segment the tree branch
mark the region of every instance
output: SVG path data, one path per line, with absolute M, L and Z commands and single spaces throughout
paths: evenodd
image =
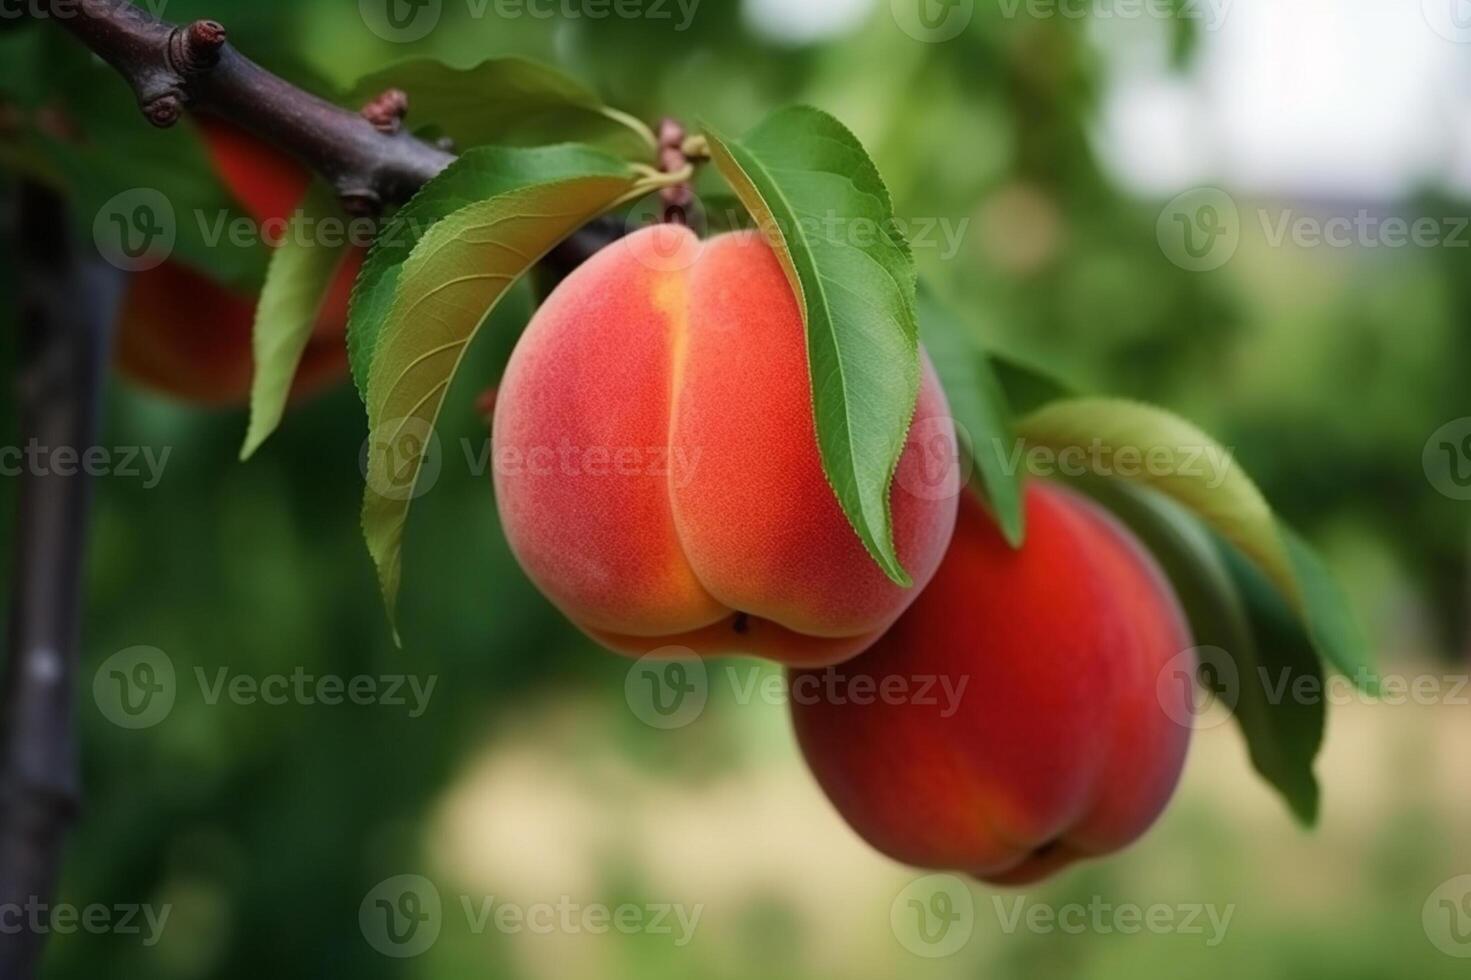
M 21 261 L 21 342 L 18 383 L 20 443 L 27 453 L 19 481 L 7 659 L 0 696 L 0 908 L 28 910 L 39 903 L 50 903 L 60 866 L 62 839 L 77 810 L 79 794 L 73 712 L 81 586 L 91 484 L 84 467 L 73 465 L 65 476 L 46 460 L 69 448 L 78 460 L 96 441 L 107 338 L 121 290 L 121 274 L 72 239 L 66 206 L 52 191 L 28 183 L 20 188 L 14 253 Z M 0 940 L 0 978 L 32 976 L 45 933 L 35 929 L 27 911 L 20 932 Z M 30 452 L 39 448 L 40 463 Z
M 206 19 L 181 28 L 163 21 L 137 7 L 114 0 L 44 0 L 48 12 L 78 39 L 117 70 L 133 88 L 145 116 L 160 128 L 174 125 L 184 109 L 219 116 L 301 161 L 335 188 L 351 214 L 372 214 L 390 204 L 401 203 L 455 159 L 447 150 L 419 139 L 388 120 L 407 106 L 376 102 L 359 115 L 295 87 L 249 60 L 228 43 L 224 26 Z

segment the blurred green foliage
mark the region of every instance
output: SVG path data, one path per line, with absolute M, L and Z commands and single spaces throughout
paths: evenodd
M 451 928 L 427 956 L 399 961 L 378 954 L 359 930 L 358 905 L 376 883 L 394 874 L 446 872 L 436 809 L 487 748 L 522 748 L 545 766 L 547 793 L 573 779 L 597 788 L 605 752 L 646 774 L 649 793 L 674 796 L 707 785 L 793 765 L 782 716 L 727 703 L 687 732 L 660 732 L 637 723 L 622 703 L 626 663 L 595 651 L 527 584 L 498 531 L 488 475 L 468 461 L 484 444 L 473 400 L 494 379 L 530 309 L 525 294 L 497 314 L 445 404 L 442 479 L 415 507 L 406 550 L 402 652 L 393 648 L 358 525 L 363 414 L 350 385 L 300 408 L 248 466 L 235 462 L 245 414 L 194 410 L 112 383 L 103 444 L 170 449 L 166 478 L 154 489 L 122 476 L 99 479 L 89 575 L 80 715 L 87 803 L 68 852 L 63 901 L 171 903 L 172 920 L 156 948 L 123 934 L 55 936 L 45 972 L 55 978 L 556 976 L 509 937 Z M 896 28 L 883 3 L 856 29 L 820 45 L 788 46 L 752 32 L 737 3 L 706 0 L 685 32 L 669 19 L 495 17 L 496 8 L 447 2 L 439 28 L 408 46 L 376 38 L 351 2 L 170 0 L 168 18 L 219 17 L 244 52 L 323 92 L 412 54 L 464 65 L 511 53 L 558 64 L 620 108 L 653 122 L 665 113 L 739 132 L 776 105 L 809 101 L 841 117 L 870 148 L 903 216 L 971 220 L 954 257 L 917 250 L 924 274 L 975 322 L 977 338 L 1049 366 L 1084 389 L 1154 400 L 1194 419 L 1235 451 L 1288 521 L 1318 542 L 1355 597 L 1384 658 L 1464 658 L 1466 512 L 1426 483 L 1419 452 L 1432 430 L 1467 411 L 1462 366 L 1471 363 L 1471 290 L 1462 253 L 1444 248 L 1385 255 L 1293 253 L 1244 240 L 1240 258 L 1218 274 L 1193 274 L 1166 262 L 1154 235 L 1159 203 L 1128 198 L 1103 173 L 1087 140 L 1102 79 L 1082 22 L 1005 16 L 981 4 L 967 32 L 944 44 L 919 44 Z M 1465 795 L 1413 765 L 1384 764 L 1369 795 L 1387 801 L 1359 827 L 1345 811 L 1343 782 L 1369 778 L 1349 764 L 1325 772 L 1324 835 L 1310 845 L 1268 799 L 1269 820 L 1252 823 L 1191 794 L 1134 855 L 1071 875 L 1041 893 L 1050 901 L 1211 901 L 1241 906 L 1229 940 L 1213 949 L 1187 936 L 989 935 L 952 961 L 918 961 L 887 935 L 888 896 L 850 930 L 872 975 L 1308 977 L 1459 977 L 1461 968 L 1426 942 L 1420 904 L 1438 882 L 1465 869 Z M 0 36 L 0 91 L 27 109 L 63 104 L 89 122 L 96 141 L 69 163 L 83 232 L 97 200 L 140 182 L 219 203 L 187 129 L 158 134 L 127 108 L 128 92 L 51 25 L 9 25 Z M 603 936 L 598 968 L 613 976 L 797 977 L 823 932 L 796 910 L 811 881 L 776 880 L 712 941 L 676 950 L 647 936 Z M 193 676 L 232 673 L 412 674 L 439 678 L 429 710 L 419 719 L 383 706 L 207 704 Z M 89 696 L 93 675 L 109 654 L 141 643 L 167 652 L 179 677 L 179 700 L 165 723 L 137 732 L 112 725 Z M 612 845 L 582 901 L 654 900 L 638 859 Z M 180 254 L 221 277 L 254 282 L 262 259 L 191 243 Z M 626 796 L 590 792 L 579 819 L 620 828 Z M 1327 736 L 1359 745 L 1385 731 L 1358 708 Z M 0 375 L 14 367 L 14 302 L 0 304 Z M 549 742 L 543 717 L 577 720 L 590 734 Z M 705 845 L 734 865 L 748 860 L 714 826 Z M 1428 195 L 1412 203 L 1423 214 L 1455 214 L 1465 203 Z M 15 444 L 13 412 L 0 408 L 0 444 Z M 1318 864 L 1280 862 L 1285 847 L 1307 848 Z M 10 262 L 0 262 L 0 295 L 17 295 Z M 1390 762 L 1426 755 L 1407 734 Z M 10 514 L 15 481 L 0 478 L 0 505 Z M 1441 737 L 1443 727 L 1416 722 L 1415 737 Z M 1176 54 L 1184 64 L 1193 47 L 1182 30 Z M 1342 887 L 1305 887 L 1314 873 Z

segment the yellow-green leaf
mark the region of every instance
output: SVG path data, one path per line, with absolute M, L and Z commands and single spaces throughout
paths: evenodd
M 347 251 L 345 217 L 329 187 L 315 183 L 292 216 L 284 240 L 273 250 L 256 310 L 252 336 L 254 368 L 250 398 L 250 422 L 239 458 L 247 460 L 276 429 L 283 415 L 299 363 L 310 340 L 327 293 Z M 342 235 L 326 236 L 324 220 L 341 222 Z
M 656 139 L 646 124 L 629 115 L 606 105 L 592 89 L 552 67 L 515 56 L 489 59 L 469 68 L 458 68 L 430 59 L 413 59 L 393 64 L 357 81 L 349 100 L 356 105 L 391 87 L 401 88 L 409 95 L 409 123 L 414 126 L 430 122 L 463 148 L 486 144 L 530 146 L 567 141 L 589 143 L 636 158 L 650 158 L 657 147 Z
M 1341 590 L 1308 546 L 1279 521 L 1255 484 L 1227 449 L 1192 424 L 1162 409 L 1122 399 L 1081 398 L 1052 402 L 1017 422 L 1017 431 L 1028 444 L 1050 450 L 1055 457 L 1043 464 L 1064 476 L 1084 473 L 1119 478 L 1152 487 L 1181 504 L 1243 553 L 1256 566 L 1300 618 L 1320 655 L 1365 689 L 1373 688 L 1368 643 Z
M 462 208 L 435 224 L 419 241 L 402 268 L 393 305 L 378 338 L 369 371 L 366 399 L 370 429 L 363 525 L 367 542 L 376 564 L 387 609 L 393 620 L 401 573 L 401 545 L 410 502 L 421 491 L 417 484 L 443 398 L 480 323 L 520 276 L 557 243 L 634 190 L 636 174 L 621 176 L 600 174 L 525 186 Z
M 424 234 L 436 223 L 463 207 L 527 185 L 599 174 L 618 176 L 627 172 L 626 163 L 596 149 L 573 144 L 531 148 L 476 147 L 466 151 L 385 222 L 365 260 L 354 287 L 350 309 L 347 341 L 354 382 L 365 399 L 369 372 L 380 329 L 395 300 L 400 269 Z

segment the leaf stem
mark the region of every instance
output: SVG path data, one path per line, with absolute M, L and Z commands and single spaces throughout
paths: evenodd
M 611 107 L 603 106 L 602 111 L 605 116 L 623 125 L 638 135 L 647 145 L 651 153 L 657 153 L 659 146 L 659 142 L 653 130 L 641 120 L 630 114 Z

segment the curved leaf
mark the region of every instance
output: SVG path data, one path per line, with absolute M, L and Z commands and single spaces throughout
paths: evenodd
M 546 252 L 591 218 L 613 206 L 635 187 L 635 174 L 618 176 L 599 174 L 525 186 L 462 208 L 429 229 L 402 268 L 392 309 L 383 325 L 368 374 L 367 405 L 370 428 L 367 487 L 362 510 L 365 537 L 376 564 L 389 617 L 393 619 L 400 579 L 402 535 L 442 401 L 463 355 L 482 320 L 519 277 Z
M 1059 468 L 1079 467 L 1100 476 L 1115 476 L 1155 488 L 1191 511 L 1251 560 L 1301 618 L 1318 653 L 1367 690 L 1372 688 L 1368 645 L 1341 592 L 1309 548 L 1278 522 L 1268 504 L 1230 452 L 1189 422 L 1158 408 L 1126 400 L 1086 398 L 1051 403 L 1017 422 L 1018 433 L 1028 442 L 1054 450 Z
M 1009 408 L 1016 417 L 1030 413 L 1051 402 L 1073 397 L 1078 394 L 1074 386 L 1026 360 L 1000 351 L 990 350 L 987 354 L 993 372 L 1004 393 Z
M 385 224 L 365 260 L 353 290 L 348 327 L 348 349 L 354 381 L 361 395 L 366 401 L 369 369 L 382 325 L 390 313 L 398 285 L 401 267 L 425 233 L 440 220 L 468 205 L 527 185 L 596 174 L 624 176 L 628 166 L 613 156 L 585 146 L 568 144 L 534 148 L 479 147 L 469 150 L 426 185 Z
M 1009 544 L 1019 548 L 1024 538 L 1024 511 L 1022 500 L 1020 467 L 1011 465 L 1010 450 L 1015 441 L 1006 399 L 987 355 L 972 343 L 964 326 L 954 312 L 941 304 L 929 289 L 919 288 L 918 303 L 922 336 L 946 396 L 959 433 L 978 471 L 985 492 L 984 497 Z
M 252 337 L 254 368 L 250 397 L 250 424 L 239 457 L 247 460 L 275 430 L 283 415 L 299 363 L 316 326 L 323 303 L 349 245 L 345 234 L 328 245 L 319 233 L 323 219 L 345 219 L 334 194 L 324 184 L 314 183 L 290 220 L 284 241 L 273 251 L 255 313 Z
M 911 585 L 895 549 L 888 493 L 915 408 L 920 378 L 914 263 L 907 244 L 895 227 L 891 202 L 880 176 L 858 140 L 834 118 L 813 108 L 799 107 L 775 112 L 738 142 L 707 131 L 713 159 L 728 183 L 756 218 L 777 253 L 798 300 L 805 325 L 816 434 L 824 471 L 844 512 L 868 552 L 893 582 Z
M 1316 644 L 1300 620 L 1266 578 L 1240 552 L 1218 541 L 1217 546 L 1247 610 L 1258 655 L 1258 681 L 1252 684 L 1242 675 L 1242 703 L 1238 711 L 1254 767 L 1281 791 L 1301 823 L 1312 825 L 1317 819 L 1319 797 L 1317 783 L 1311 772 L 1311 762 L 1322 742 L 1326 704 L 1323 677 Z M 1308 696 L 1296 696 L 1299 683 L 1305 683 Z M 1264 734 L 1269 727 L 1275 737 Z
M 570 141 L 592 143 L 642 159 L 651 157 L 658 144 L 648 127 L 637 119 L 605 105 L 593 90 L 550 66 L 516 57 L 489 59 L 464 70 L 430 59 L 408 59 L 365 76 L 354 85 L 349 101 L 358 105 L 394 86 L 409 94 L 409 124 L 432 123 L 463 148 L 492 143 L 527 146 Z
M 1170 580 L 1188 616 L 1194 641 L 1199 647 L 1202 683 L 1216 691 L 1218 701 L 1230 711 L 1245 739 L 1253 766 L 1281 795 L 1299 821 L 1311 825 L 1317 817 L 1319 791 L 1312 767 L 1323 738 L 1326 710 L 1323 698 L 1295 698 L 1290 695 L 1303 682 L 1310 691 L 1323 691 L 1320 663 L 1308 637 L 1262 575 L 1235 549 L 1212 536 L 1193 515 L 1157 492 L 1118 480 L 1086 480 L 1082 487 L 1122 520 L 1152 552 Z

